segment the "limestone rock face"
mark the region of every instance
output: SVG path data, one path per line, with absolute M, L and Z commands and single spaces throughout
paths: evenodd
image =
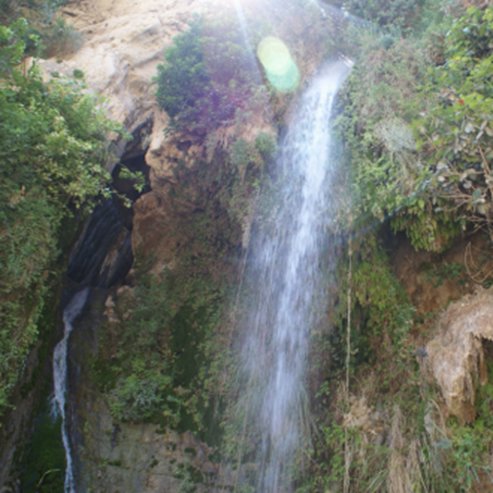
M 171 43 L 173 37 L 185 28 L 192 12 L 201 13 L 208 7 L 208 3 L 200 0 L 191 0 L 187 2 L 176 0 L 144 0 L 137 2 L 129 0 L 83 0 L 76 2 L 71 2 L 63 8 L 62 13 L 69 24 L 82 34 L 83 44 L 78 51 L 63 61 L 51 60 L 42 63 L 43 69 L 49 73 L 53 71 L 69 74 L 76 68 L 84 72 L 88 86 L 96 93 L 105 97 L 108 116 L 125 125 L 130 131 L 153 114 L 155 105 L 155 89 L 151 81 L 156 73 L 156 67 L 162 60 L 163 49 Z
M 449 413 L 459 418 L 462 422 L 467 423 L 475 419 L 475 403 L 478 384 L 485 384 L 487 380 L 487 371 L 486 364 L 488 345 L 493 339 L 493 289 L 479 291 L 475 295 L 470 295 L 452 304 L 439 319 L 439 333 L 426 347 L 428 355 L 428 364 L 433 376 L 441 390 Z

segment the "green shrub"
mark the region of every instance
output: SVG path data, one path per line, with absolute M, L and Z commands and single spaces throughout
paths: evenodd
M 351 362 L 352 370 L 365 363 L 399 354 L 395 359 L 396 364 L 405 355 L 403 349 L 413 323 L 414 310 L 403 287 L 393 272 L 388 256 L 372 235 L 367 235 L 363 243 L 358 246 L 353 259 L 351 292 L 352 334 L 352 355 Z M 332 363 L 332 369 L 335 373 L 342 371 L 333 364 L 345 365 L 344 355 L 346 354 L 345 337 L 347 318 L 347 300 L 344 296 L 338 305 L 337 329 L 330 336 L 332 344 L 337 344 L 334 350 L 339 353 Z M 347 285 L 344 281 L 340 292 L 345 292 Z
M 493 6 L 482 10 L 471 6 L 463 16 L 453 21 L 447 36 L 444 55 L 445 63 L 431 69 L 429 81 L 423 92 L 425 97 L 430 103 L 414 123 L 419 137 L 419 147 L 428 171 L 425 187 L 428 213 L 443 220 L 452 221 L 464 229 L 467 224 L 471 224 L 490 227 L 493 219 L 493 190 L 491 184 L 493 178 L 489 164 L 493 158 L 493 125 L 491 116 L 493 112 L 493 55 L 490 48 L 493 38 Z
M 115 389 L 111 392 L 110 403 L 110 408 L 113 415 L 117 420 L 138 422 L 147 421 L 159 414 L 163 411 L 165 401 L 166 397 L 171 391 L 172 378 L 168 375 L 153 371 L 141 371 L 140 374 L 133 373 L 125 378 L 121 378 L 117 383 Z M 170 424 L 176 426 L 176 418 Z
M 52 57 L 68 55 L 78 50 L 84 41 L 82 35 L 63 19 L 56 14 L 59 7 L 65 4 L 66 0 L 24 0 L 18 1 L 0 0 L 0 19 L 5 26 L 19 22 L 25 22 L 23 16 L 30 21 L 23 34 L 23 39 L 25 43 L 26 53 L 32 56 Z
M 366 312 L 364 325 L 361 330 L 373 335 L 380 342 L 383 334 L 391 338 L 395 350 L 399 350 L 412 322 L 413 310 L 402 287 L 389 266 L 389 260 L 383 251 L 374 246 L 366 251 L 355 267 L 353 275 L 355 302 Z
M 255 147 L 262 157 L 266 162 L 273 158 L 275 154 L 277 146 L 277 143 L 274 137 L 270 134 L 262 132 L 255 138 Z
M 262 156 L 257 148 L 256 143 L 250 143 L 240 138 L 235 141 L 231 147 L 230 152 L 230 161 L 243 175 L 249 163 L 259 167 L 261 167 L 264 161 Z
M 493 132 L 491 128 L 493 55 L 488 50 L 488 40 L 492 39 L 493 11 L 491 7 L 482 9 L 471 7 L 460 18 L 443 20 L 439 30 L 448 32 L 440 54 L 433 35 L 428 42 L 433 43 L 433 57 L 440 64 L 427 67 L 429 52 L 425 44 L 409 38 L 396 41 L 388 49 L 381 46 L 378 35 L 363 35 L 369 38 L 358 66 L 354 69 L 344 94 L 345 109 L 340 123 L 349 151 L 354 181 L 356 220 L 366 223 L 370 217 L 379 222 L 390 220 L 394 231 L 405 231 L 414 246 L 425 250 L 440 251 L 469 226 L 488 226 L 493 218 L 490 162 L 493 156 Z
M 5 410 L 11 392 L 21 374 L 25 357 L 37 339 L 39 319 L 45 296 L 59 252 L 62 220 L 73 215 L 74 211 L 85 207 L 91 199 L 101 193 L 110 178 L 104 167 L 107 156 L 106 135 L 108 130 L 115 129 L 96 108 L 94 98 L 82 92 L 82 83 L 59 79 L 45 84 L 35 66 L 25 73 L 18 68 L 26 47 L 27 22 L 21 19 L 9 27 L 0 26 L 0 75 L 2 79 L 0 90 L 0 204 L 0 299 L 0 415 Z
M 491 441 L 493 437 L 489 429 L 484 427 L 484 422 L 478 421 L 472 428 L 460 426 L 453 426 L 451 430 L 452 436 L 449 452 L 449 464 L 451 476 L 455 480 L 457 491 L 465 492 L 473 490 L 475 484 L 480 484 L 482 474 L 491 474 L 491 467 L 487 458 Z
M 233 121 L 236 111 L 245 108 L 251 95 L 256 71 L 255 62 L 249 52 L 244 46 L 239 30 L 234 30 L 225 22 L 207 22 L 196 18 L 191 24 L 188 30 L 176 37 L 173 45 L 165 51 L 165 63 L 158 66 L 157 85 L 157 99 L 160 105 L 171 117 L 176 128 L 201 136 L 227 122 Z
M 214 371 L 211 367 L 220 356 L 214 344 L 221 313 L 223 296 L 220 288 L 211 281 L 187 271 L 189 275 L 167 272 L 160 276 L 141 274 L 134 294 L 123 300 L 116 340 L 111 337 L 115 330 L 107 327 L 103 348 L 111 348 L 111 354 L 100 353 L 94 365 L 95 378 L 100 384 L 100 389 L 107 397 L 111 412 L 117 421 L 152 422 L 176 429 L 203 431 L 210 402 L 218 389 L 214 387 Z
M 481 491 L 485 481 L 489 484 L 492 472 L 490 457 L 491 443 L 493 443 L 493 416 L 491 412 L 493 404 L 493 386 L 492 382 L 493 372 L 493 367 L 490 362 L 488 366 L 488 383 L 479 386 L 478 391 L 476 405 L 477 416 L 474 422 L 468 425 L 461 425 L 453 418 L 448 421 L 448 435 L 444 445 L 443 462 L 449 476 L 454 485 L 454 491 Z
M 339 123 L 346 145 L 351 166 L 355 228 L 371 222 L 378 224 L 391 219 L 396 230 L 404 229 L 414 239 L 430 234 L 427 228 L 416 226 L 431 219 L 423 199 L 422 187 L 429 173 L 421 166 L 411 124 L 426 103 L 425 99 L 418 97 L 416 86 L 425 78 L 426 60 L 423 52 L 410 40 L 400 39 L 387 49 L 382 47 L 377 36 L 369 39 L 359 64 L 354 68 L 342 96 L 344 107 Z M 410 229 L 414 228 L 419 231 L 415 235 L 406 230 L 406 225 L 399 223 L 400 218 L 412 214 L 412 220 L 408 224 Z M 433 228 L 430 244 L 435 238 L 436 232 Z

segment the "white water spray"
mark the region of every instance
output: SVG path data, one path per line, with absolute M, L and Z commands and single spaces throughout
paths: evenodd
M 277 164 L 276 192 L 270 201 L 268 219 L 262 220 L 252 241 L 247 277 L 249 308 L 244 330 L 246 334 L 242 347 L 242 371 L 246 381 L 241 405 L 245 414 L 244 425 L 245 444 L 240 462 L 252 461 L 251 443 L 255 443 L 257 450 L 253 459 L 258 466 L 253 479 L 244 477 L 239 482 L 249 482 L 260 493 L 289 493 L 292 489 L 293 471 L 298 453 L 305 446 L 308 433 L 304 426 L 306 403 L 304 378 L 309 347 L 310 330 L 323 318 L 327 297 L 323 287 L 324 259 L 320 252 L 327 250 L 326 231 L 335 205 L 331 202 L 331 186 L 336 168 L 334 161 L 331 122 L 335 97 L 338 89 L 349 71 L 348 63 L 338 62 L 329 66 L 315 79 L 302 98 L 298 109 L 283 141 Z
M 65 483 L 65 493 L 75 493 L 75 486 L 71 447 L 69 437 L 68 425 L 66 417 L 66 397 L 68 384 L 67 379 L 67 360 L 68 344 L 75 320 L 81 312 L 87 300 L 89 287 L 76 293 L 70 301 L 63 312 L 64 332 L 63 337 L 54 349 L 53 363 L 54 395 L 52 410 L 52 414 L 57 417 L 60 416 L 62 421 L 61 427 L 62 431 L 62 439 L 64 447 L 66 460 Z

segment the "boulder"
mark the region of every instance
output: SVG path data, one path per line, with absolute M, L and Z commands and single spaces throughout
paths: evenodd
M 463 423 L 471 423 L 476 417 L 476 398 L 478 386 L 487 383 L 488 342 L 493 340 L 493 289 L 481 290 L 474 294 L 469 295 L 450 305 L 440 318 L 438 324 L 438 334 L 426 345 L 427 357 L 427 364 L 436 382 L 440 388 L 449 413 L 457 418 Z

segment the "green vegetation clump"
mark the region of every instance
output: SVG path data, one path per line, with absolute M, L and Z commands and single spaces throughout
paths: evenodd
M 199 18 L 193 21 L 188 30 L 176 37 L 173 44 L 165 53 L 165 63 L 158 66 L 157 85 L 157 98 L 160 105 L 170 116 L 176 128 L 202 137 L 222 124 L 233 121 L 237 111 L 242 111 L 247 107 L 256 87 L 255 75 L 257 71 L 254 57 L 244 45 L 240 30 L 232 29 L 227 23 L 219 21 L 215 22 L 205 21 Z
M 22 13 L 30 12 L 34 13 L 38 12 L 44 15 L 51 15 L 55 9 L 64 4 L 66 0 L 0 0 L 0 22 L 3 24 L 7 24 L 14 19 L 16 19 Z
M 412 124 L 417 132 L 420 155 L 427 172 L 423 186 L 426 203 L 425 208 L 433 215 L 454 222 L 464 228 L 469 224 L 491 227 L 493 216 L 493 177 L 490 170 L 493 154 L 493 6 L 482 10 L 476 7 L 469 7 L 462 17 L 452 20 L 444 40 L 445 45 L 442 63 L 432 68 L 421 95 L 429 104 Z M 407 227 L 405 220 L 400 220 L 399 226 Z
M 363 364 L 375 364 L 383 358 L 394 358 L 396 353 L 406 353 L 406 342 L 413 324 L 414 308 L 391 266 L 389 256 L 373 236 L 368 235 L 361 244 L 356 246 L 352 261 L 351 274 L 351 371 L 353 372 Z M 346 296 L 340 299 L 334 321 L 341 336 L 332 335 L 331 345 L 338 356 L 331 364 L 332 378 L 339 378 L 344 365 L 347 350 L 344 334 L 347 327 L 348 300 Z M 348 290 L 347 265 L 341 268 L 341 293 Z
M 220 286 L 204 277 L 192 275 L 186 280 L 175 272 L 166 272 L 159 276 L 141 274 L 134 294 L 128 294 L 119 317 L 120 321 L 117 328 L 108 325 L 103 336 L 105 350 L 100 353 L 94 363 L 94 374 L 102 391 L 107 395 L 111 413 L 118 422 L 151 422 L 175 429 L 203 431 L 207 424 L 212 400 L 218 389 L 211 381 L 215 378 L 211 366 L 214 358 L 221 357 L 215 352 L 220 350 L 214 346 L 222 313 L 224 294 Z
M 457 234 L 457 226 L 446 217 L 432 214 L 427 205 L 424 194 L 427 172 L 421 161 L 411 123 L 419 116 L 419 112 L 426 104 L 417 93 L 417 86 L 425 81 L 427 62 L 425 55 L 411 39 L 401 38 L 388 48 L 381 44 L 382 38 L 368 35 L 361 61 L 353 70 L 343 96 L 345 110 L 340 120 L 340 127 L 343 133 L 351 162 L 356 228 L 372 222 L 377 225 L 389 220 L 396 230 L 405 230 L 417 248 L 439 249 L 439 237 L 444 236 L 449 239 Z M 401 221 L 402 217 L 411 219 L 407 226 Z
M 491 484 L 490 448 L 493 441 L 493 415 L 491 411 L 493 404 L 493 367 L 490 363 L 488 370 L 488 383 L 479 388 L 477 406 L 477 416 L 473 426 L 462 425 L 453 420 L 449 425 L 450 433 L 445 443 L 445 447 L 449 453 L 443 458 L 450 476 L 455 478 L 460 491 L 471 491 L 484 481 L 485 485 Z
M 83 38 L 81 34 L 71 26 L 61 17 L 57 17 L 42 28 L 41 32 L 42 48 L 42 55 L 47 58 L 54 57 L 59 57 L 73 53 L 77 51 L 82 46 Z
M 253 143 L 240 138 L 236 140 L 231 146 L 229 152 L 230 156 L 229 157 L 230 161 L 236 168 L 244 170 L 248 165 L 254 165 L 255 167 L 262 168 L 264 164 L 272 159 L 276 151 L 276 143 L 272 135 L 262 132 L 257 135 Z
M 9 405 L 9 396 L 21 373 L 26 355 L 36 341 L 39 330 L 38 326 L 46 293 L 59 252 L 59 242 L 63 221 L 86 207 L 89 200 L 102 192 L 110 178 L 104 168 L 107 157 L 106 133 L 114 128 L 96 108 L 94 99 L 82 92 L 82 83 L 56 78 L 45 84 L 35 65 L 28 69 L 21 64 L 26 47 L 27 23 L 21 18 L 9 27 L 0 27 L 0 133 L 0 297 L 2 301 L 0 307 L 0 416 Z
M 24 36 L 27 53 L 45 58 L 70 54 L 80 48 L 83 40 L 82 35 L 62 18 L 57 15 L 57 11 L 67 0 L 24 0 L 18 1 L 0 0 L 0 24 L 8 25 L 21 18 L 27 18 L 30 24 Z
M 414 311 L 403 288 L 395 276 L 390 266 L 387 254 L 376 246 L 374 242 L 370 241 L 358 251 L 360 257 L 356 263 L 353 274 L 354 300 L 353 314 L 359 314 L 353 324 L 359 329 L 361 336 L 368 340 L 361 344 L 362 348 L 371 349 L 374 353 L 383 351 L 383 344 L 389 343 L 391 352 L 400 351 L 404 344 L 407 335 L 412 325 Z
M 359 37 L 363 53 L 345 91 L 345 112 L 341 120 L 341 128 L 348 144 L 355 187 L 357 215 L 363 223 L 371 219 L 377 222 L 390 221 L 394 231 L 404 231 L 416 248 L 434 251 L 442 250 L 467 227 L 491 225 L 491 195 L 489 162 L 493 155 L 493 145 L 491 125 L 492 8 L 470 7 L 457 18 L 445 17 L 429 36 L 418 40 L 411 37 L 396 39 L 390 45 L 385 42 L 385 35 L 365 34 Z M 443 43 L 437 42 L 441 35 Z
M 333 328 L 329 334 L 317 341 L 322 364 L 326 369 L 326 379 L 321 385 L 315 399 L 316 416 L 318 433 L 314 437 L 312 455 L 314 459 L 308 475 L 299 490 L 300 493 L 320 491 L 343 491 L 349 473 L 351 491 L 385 491 L 391 448 L 382 438 L 365 435 L 365 426 L 373 427 L 383 434 L 383 423 L 373 424 L 374 416 L 365 414 L 365 406 L 373 406 L 375 417 L 388 419 L 387 410 L 404 401 L 414 403 L 405 410 L 412 420 L 421 413 L 415 407 L 420 404 L 412 351 L 409 342 L 414 320 L 414 308 L 392 269 L 388 255 L 373 236 L 365 236 L 361 243 L 355 243 L 350 268 L 345 258 L 339 276 L 343 280 Z M 356 414 L 353 422 L 346 418 L 361 392 L 364 396 L 360 415 Z M 347 394 L 343 384 L 347 375 L 350 387 Z M 349 346 L 347 337 L 349 328 L 350 333 Z M 346 317 L 351 313 L 351 321 Z

